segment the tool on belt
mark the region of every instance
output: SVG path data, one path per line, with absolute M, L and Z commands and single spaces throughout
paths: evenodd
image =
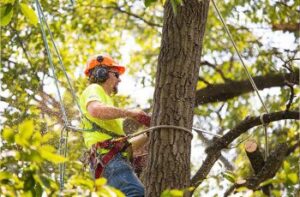
M 95 179 L 101 177 L 105 167 L 117 154 L 125 151 L 130 145 L 128 141 L 129 136 L 121 136 L 114 133 L 110 131 L 108 131 L 100 127 L 94 123 L 92 123 L 94 129 L 100 132 L 102 132 L 111 136 L 112 136 L 112 138 L 104 141 L 103 142 L 99 142 L 93 145 L 90 152 L 90 156 L 89 159 L 94 169 L 95 175 Z M 138 122 L 146 126 L 150 126 L 150 120 L 151 120 L 150 116 L 144 115 L 140 115 L 137 119 Z M 107 149 L 110 150 L 106 153 L 101 155 L 98 151 L 99 147 L 101 149 Z

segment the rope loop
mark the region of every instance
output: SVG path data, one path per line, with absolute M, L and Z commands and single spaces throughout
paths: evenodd
M 265 123 L 264 118 L 263 120 L 264 115 L 268 115 L 266 113 L 262 113 L 260 116 L 260 120 L 263 126 L 268 126 L 268 123 Z
M 189 129 L 184 127 L 171 125 L 157 125 L 141 131 L 139 132 L 138 132 L 128 135 L 128 139 L 129 138 L 135 137 L 144 133 L 148 133 L 153 130 L 156 129 L 162 128 L 169 129 L 177 129 L 183 131 L 187 133 L 193 137 L 193 135 L 192 130 Z

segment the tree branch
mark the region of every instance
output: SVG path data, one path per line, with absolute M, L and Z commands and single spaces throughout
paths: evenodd
M 235 81 L 227 82 L 223 84 L 216 84 L 208 86 L 205 88 L 196 91 L 196 99 L 195 104 L 196 106 L 209 103 L 224 101 L 235 97 L 245 93 L 252 92 L 253 88 L 248 80 L 241 81 Z M 263 76 L 258 76 L 253 78 L 253 79 L 257 86 L 259 90 L 273 87 L 281 87 L 286 85 L 286 81 L 295 84 L 299 84 L 299 70 L 295 70 L 295 73 L 283 74 L 271 74 Z
M 204 162 L 200 168 L 192 178 L 191 181 L 191 186 L 198 187 L 200 184 L 206 177 L 215 163 L 221 155 L 221 150 L 226 148 L 231 143 L 242 134 L 246 132 L 250 129 L 256 126 L 261 125 L 260 116 L 256 117 L 248 117 L 237 125 L 237 126 L 232 129 L 221 138 L 215 140 L 211 146 L 206 149 L 207 156 Z M 292 119 L 299 120 L 300 112 L 296 111 L 287 111 L 289 112 L 282 111 L 271 113 L 264 116 L 264 121 L 266 124 L 272 122 L 281 120 Z
M 290 97 L 288 102 L 286 106 L 286 111 L 289 111 L 291 106 L 293 102 L 294 96 L 294 91 L 293 84 L 292 84 L 288 82 L 286 84 L 290 89 Z
M 283 161 L 285 158 L 289 149 L 288 145 L 286 143 L 282 143 L 277 146 L 270 154 L 266 161 L 265 160 L 264 165 L 261 170 L 257 173 L 256 173 L 241 183 L 236 183 L 232 186 L 225 192 L 224 196 L 227 196 L 231 193 L 236 189 L 240 187 L 246 187 L 253 190 L 262 189 L 266 187 L 264 185 L 262 188 L 258 188 L 261 183 L 265 181 L 274 177 L 281 166 Z
M 245 144 L 245 150 L 250 162 L 251 166 L 254 171 L 255 176 L 256 175 L 261 171 L 265 164 L 264 158 L 262 152 L 261 152 L 257 143 L 254 139 L 250 139 L 252 140 L 248 140 Z M 268 196 L 270 196 L 270 189 L 271 185 L 269 184 L 262 187 L 262 189 L 263 193 Z
M 284 23 L 280 24 L 273 24 L 272 27 L 273 30 L 279 30 L 292 32 L 297 33 L 295 32 L 299 31 L 300 27 L 300 23 L 293 23 L 295 24 L 289 23 Z
M 124 10 L 116 4 L 114 5 L 116 6 L 110 6 L 94 5 L 88 5 L 91 7 L 98 7 L 104 9 L 112 9 L 124 14 L 142 21 L 146 24 L 152 27 L 162 27 L 162 25 L 155 23 L 152 22 L 147 20 L 140 16 L 131 12 Z
M 225 158 L 221 153 L 219 160 L 223 163 L 226 168 L 227 169 L 232 171 L 234 168 L 234 166 L 229 162 L 227 158 Z M 209 146 L 212 142 L 214 140 L 210 140 L 205 137 L 202 132 L 201 132 L 197 130 L 194 130 L 197 132 L 198 136 L 205 145 L 205 146 Z
M 217 72 L 219 73 L 222 78 L 226 83 L 226 81 L 230 81 L 232 80 L 226 77 L 225 76 L 222 70 L 218 68 L 217 67 L 217 66 L 207 61 L 203 61 L 199 64 L 202 65 L 206 65 L 212 68 Z

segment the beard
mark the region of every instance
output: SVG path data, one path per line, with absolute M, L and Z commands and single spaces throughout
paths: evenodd
M 118 93 L 118 89 L 117 85 L 113 87 L 113 93 L 116 94 Z

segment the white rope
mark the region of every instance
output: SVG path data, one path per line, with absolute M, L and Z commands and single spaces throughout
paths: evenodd
M 170 129 L 176 129 L 184 131 L 191 135 L 193 137 L 192 131 L 191 130 L 184 127 L 179 126 L 167 125 L 157 125 L 159 126 L 154 126 L 146 129 L 139 132 L 138 132 L 131 134 L 128 135 L 128 138 L 132 138 L 145 133 L 149 133 L 151 131 L 155 129 L 163 128 L 167 129 L 165 128 Z
M 259 99 L 264 109 L 267 114 L 269 113 L 267 108 L 259 93 L 258 89 L 246 66 L 240 53 L 229 30 L 214 0 L 211 0 L 216 11 L 222 23 L 225 30 L 229 37 L 232 44 L 233 45 L 236 52 L 237 53 L 240 60 L 246 73 L 249 80 Z M 267 131 L 267 126 L 264 126 L 265 130 L 264 134 L 265 136 L 265 155 L 267 158 L 268 152 L 268 140 Z
M 137 136 L 145 133 L 149 133 L 155 129 L 163 128 L 168 129 L 176 129 L 181 130 L 187 133 L 193 137 L 193 135 L 192 131 L 193 130 L 207 134 L 215 136 L 221 139 L 222 135 L 217 134 L 206 131 L 198 128 L 192 127 L 192 129 L 192 130 L 191 130 L 187 128 L 179 126 L 169 125 L 157 125 L 135 133 L 131 134 L 128 135 L 128 138 L 136 137 Z
M 265 142 L 265 153 L 264 158 L 265 156 L 265 160 L 266 162 L 269 153 L 269 149 L 267 145 L 268 144 L 268 140 L 267 127 L 268 124 L 265 123 L 263 119 L 263 116 L 266 114 L 264 113 L 260 115 L 260 120 L 262 124 L 262 125 L 264 128 Z
M 67 73 L 64 65 L 59 51 L 54 40 L 53 34 L 52 33 L 49 27 L 43 12 L 40 4 L 38 4 L 40 11 L 41 9 L 41 14 L 44 24 L 45 24 L 50 36 L 51 41 L 55 50 L 57 56 L 59 60 L 59 63 L 64 74 L 67 80 L 68 85 L 70 89 L 70 91 L 79 111 L 81 115 L 81 117 L 83 117 L 83 113 L 82 109 L 81 109 L 77 98 L 73 87 L 71 84 L 70 78 L 69 77 Z
M 39 21 L 40 21 L 40 25 L 42 33 L 42 37 L 44 41 L 44 43 L 47 53 L 48 58 L 52 72 L 55 83 L 56 88 L 59 100 L 60 106 L 61 112 L 62 110 L 63 120 L 65 125 L 69 125 L 68 123 L 68 119 L 66 113 L 65 108 L 62 101 L 62 97 L 59 89 L 57 76 L 56 75 L 54 65 L 52 59 L 52 58 L 49 47 L 47 40 L 45 31 L 43 25 L 43 20 L 41 14 L 42 10 L 40 8 L 38 0 L 36 0 L 37 9 L 38 13 Z
M 246 66 L 240 53 L 238 49 L 228 28 L 221 14 L 214 1 L 215 0 L 212 0 L 212 2 L 222 23 L 226 32 L 228 35 L 230 39 L 241 62 L 249 80 L 259 99 L 266 113 L 269 113 L 260 95 L 257 87 Z

